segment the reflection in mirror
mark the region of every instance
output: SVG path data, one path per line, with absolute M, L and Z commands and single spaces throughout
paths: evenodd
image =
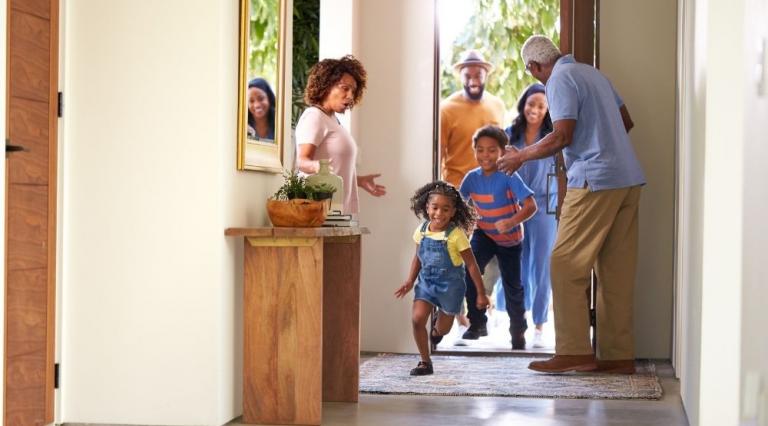
M 238 169 L 269 171 L 278 173 L 282 172 L 283 125 L 284 85 L 283 80 L 285 11 L 284 0 L 240 0 L 240 56 L 238 114 Z

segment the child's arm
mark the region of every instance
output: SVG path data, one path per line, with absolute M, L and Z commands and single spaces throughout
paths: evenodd
M 522 208 L 510 218 L 497 221 L 495 224 L 496 229 L 501 233 L 505 233 L 510 231 L 516 226 L 531 218 L 537 212 L 537 203 L 532 195 L 524 199 Z
M 417 254 L 418 252 L 418 245 L 417 247 L 417 251 L 413 258 L 410 270 L 409 275 L 404 284 L 396 290 L 395 294 L 396 298 L 402 298 L 406 294 L 413 288 L 416 278 L 417 278 L 421 268 L 421 264 Z
M 477 292 L 476 307 L 479 309 L 486 309 L 490 304 L 488 297 L 486 296 L 481 273 L 472 250 L 469 248 L 460 252 L 471 278 L 475 285 Z

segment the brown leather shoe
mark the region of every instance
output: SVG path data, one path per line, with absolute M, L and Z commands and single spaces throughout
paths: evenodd
M 550 373 L 557 373 L 573 371 L 582 372 L 593 371 L 597 368 L 595 356 L 590 354 L 588 355 L 556 355 L 548 360 L 542 361 L 534 361 L 530 363 L 528 368 L 535 371 Z
M 606 373 L 613 374 L 635 374 L 635 361 L 631 359 L 629 360 L 598 360 L 597 365 L 596 372 Z

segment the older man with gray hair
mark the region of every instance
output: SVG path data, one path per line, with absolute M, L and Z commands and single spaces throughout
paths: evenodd
M 527 71 L 544 84 L 554 130 L 540 141 L 521 150 L 509 149 L 498 162 L 500 170 L 506 173 L 513 173 L 526 161 L 548 157 L 563 149 L 566 162 L 568 181 L 557 237 L 551 260 L 551 281 L 555 316 L 556 354 L 549 360 L 532 362 L 528 368 L 543 372 L 592 371 L 634 374 L 633 297 L 637 257 L 639 196 L 645 178 L 628 136 L 633 124 L 624 102 L 604 75 L 594 67 L 576 62 L 572 55 L 563 55 L 550 39 L 535 34 L 527 40 L 521 52 Z M 596 355 L 592 352 L 589 333 L 589 307 L 587 295 L 593 267 L 600 284 L 597 290 L 597 326 L 599 330 Z

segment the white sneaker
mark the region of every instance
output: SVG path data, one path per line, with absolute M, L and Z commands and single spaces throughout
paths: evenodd
M 535 348 L 544 348 L 545 346 L 543 339 L 543 332 L 539 330 L 535 330 L 534 333 L 532 347 Z

